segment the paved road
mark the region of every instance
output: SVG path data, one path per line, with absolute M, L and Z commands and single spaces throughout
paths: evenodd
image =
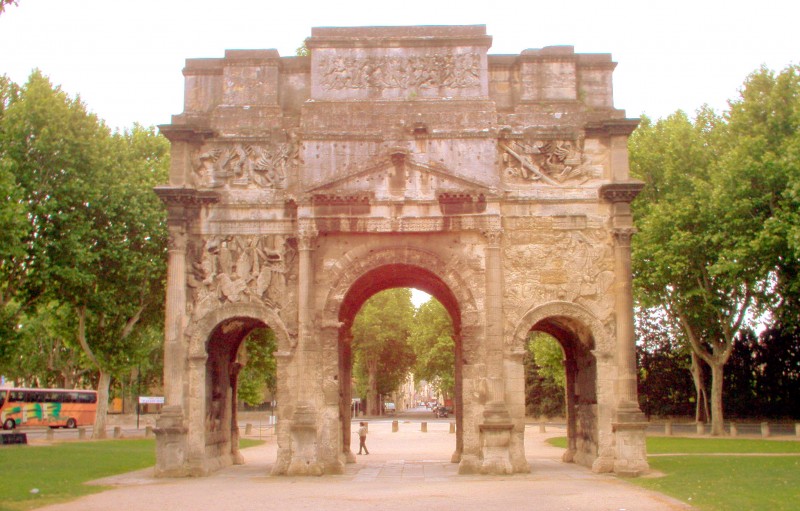
M 266 444 L 243 451 L 247 464 L 225 469 L 209 477 L 193 479 L 154 479 L 150 469 L 117 476 L 96 482 L 115 488 L 65 504 L 41 508 L 50 511 L 127 511 L 203 510 L 248 511 L 264 509 L 286 511 L 312 510 L 353 511 L 370 510 L 437 511 L 442 510 L 475 511 L 504 510 L 674 511 L 692 509 L 666 496 L 646 491 L 614 476 L 595 474 L 585 468 L 560 462 L 561 451 L 543 442 L 549 436 L 564 436 L 563 429 L 549 428 L 546 434 L 539 433 L 538 427 L 528 427 L 526 433 L 527 454 L 532 467 L 531 474 L 508 476 L 458 476 L 456 466 L 448 461 L 455 447 L 455 434 L 450 434 L 448 422 L 429 421 L 427 434 L 420 431 L 420 424 L 399 418 L 400 432 L 391 433 L 391 421 L 371 421 L 368 440 L 370 456 L 357 456 L 357 463 L 348 465 L 345 474 L 315 478 L 273 477 L 268 475 L 275 458 L 276 448 L 274 436 L 266 435 Z M 264 433 L 256 429 L 253 434 Z

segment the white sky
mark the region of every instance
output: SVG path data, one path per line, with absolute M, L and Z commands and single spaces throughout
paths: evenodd
M 658 119 L 680 108 L 691 114 L 705 102 L 720 111 L 735 94 L 748 74 L 763 64 L 777 71 L 800 60 L 800 3 L 796 0 L 746 2 L 739 0 L 680 0 L 655 2 L 646 0 L 542 1 L 404 0 L 396 3 L 379 0 L 309 0 L 294 2 L 231 0 L 19 0 L 19 6 L 10 6 L 0 17 L 0 73 L 22 84 L 36 66 L 72 96 L 79 94 L 91 110 L 115 128 L 170 123 L 170 116 L 183 111 L 183 78 L 181 72 L 186 58 L 222 58 L 226 49 L 277 49 L 282 56 L 292 56 L 314 27 L 325 26 L 485 24 L 494 41 L 490 54 L 519 54 L 523 49 L 564 44 L 573 45 L 579 53 L 611 53 L 618 66 L 614 74 L 615 106 L 626 110 L 629 118 L 645 114 Z

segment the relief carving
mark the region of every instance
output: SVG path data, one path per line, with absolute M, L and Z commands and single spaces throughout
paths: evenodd
M 593 164 L 575 141 L 566 140 L 534 141 L 530 143 L 511 140 L 500 140 L 500 144 L 502 164 L 506 175 L 513 179 L 544 183 L 557 186 L 570 182 L 584 183 L 602 176 L 603 170 L 602 166 Z
M 266 236 L 213 236 L 207 239 L 202 247 L 194 247 L 193 260 L 187 283 L 193 292 L 194 315 L 200 317 L 210 310 L 227 302 L 258 302 L 281 310 L 291 299 L 292 293 L 288 282 L 296 250 L 287 241 L 284 235 L 270 235 Z
M 541 243 L 510 246 L 504 259 L 507 281 L 523 284 L 507 288 L 508 297 L 516 304 L 522 307 L 528 307 L 532 304 L 542 304 L 552 301 L 567 301 L 582 305 L 588 309 L 608 327 L 613 327 L 614 295 L 611 288 L 614 282 L 613 250 L 608 234 L 601 230 L 545 232 L 540 237 Z
M 300 143 L 295 133 L 291 132 L 288 142 L 265 145 L 233 144 L 221 144 L 198 151 L 193 160 L 196 184 L 200 188 L 241 188 L 282 189 L 286 188 L 287 175 L 302 163 L 300 155 Z
M 327 90 L 358 89 L 374 88 L 381 89 L 433 88 L 441 87 L 454 88 L 464 88 L 480 86 L 480 56 L 475 52 L 465 54 L 436 54 L 420 56 L 383 56 L 362 58 L 335 56 L 321 57 L 320 64 L 321 86 Z

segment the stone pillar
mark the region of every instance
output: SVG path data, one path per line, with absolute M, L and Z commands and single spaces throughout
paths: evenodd
M 186 235 L 184 222 L 182 216 L 183 210 L 177 211 L 171 207 L 168 222 L 169 233 L 165 319 L 164 329 L 165 341 L 164 364 L 165 408 L 172 406 L 183 407 L 183 378 L 185 353 L 183 339 L 184 314 L 186 309 Z
M 286 475 L 321 475 L 324 471 L 321 463 L 317 459 L 316 447 L 317 425 L 317 412 L 315 404 L 315 395 L 318 391 L 316 374 L 319 369 L 313 362 L 317 358 L 313 336 L 314 327 L 313 322 L 313 244 L 316 237 L 316 230 L 313 224 L 313 219 L 301 219 L 297 237 L 298 243 L 298 323 L 299 331 L 297 353 L 299 383 L 297 402 L 292 420 L 292 440 L 291 461 Z
M 612 426 L 615 436 L 615 452 L 614 471 L 620 475 L 637 476 L 649 469 L 646 459 L 645 432 L 647 426 L 646 419 L 638 404 L 637 377 L 635 350 L 631 261 L 631 239 L 635 231 L 630 208 L 630 204 L 644 186 L 642 182 L 615 182 L 601 186 L 600 193 L 603 198 L 611 203 L 612 236 L 614 241 L 615 277 L 615 308 L 617 380 L 617 403 Z
M 186 231 L 183 207 L 170 207 L 168 214 L 169 241 L 168 246 L 167 281 L 164 333 L 165 337 L 164 352 L 164 375 L 165 403 L 157 420 L 155 429 L 157 448 L 156 476 L 172 477 L 185 475 L 185 465 L 187 454 L 186 437 L 187 429 L 185 425 L 183 393 L 186 354 L 183 340 L 184 330 L 184 316 L 186 308 Z
M 637 368 L 635 354 L 635 333 L 634 328 L 630 239 L 635 230 L 631 228 L 617 228 L 612 231 L 615 241 L 615 274 L 618 282 L 615 291 L 615 310 L 617 333 L 618 394 L 619 398 L 613 427 L 616 435 L 616 448 L 614 470 L 618 474 L 628 476 L 639 476 L 649 468 L 646 459 L 645 432 L 647 426 L 646 419 L 638 404 L 637 379 Z
M 566 377 L 565 393 L 566 421 L 567 439 L 568 443 L 567 448 L 562 457 L 562 461 L 570 463 L 574 462 L 577 449 L 577 416 L 578 409 L 576 401 L 575 388 L 575 381 L 577 374 L 577 365 L 574 359 L 571 358 L 563 360 Z M 544 432 L 544 423 L 543 420 L 540 426 L 540 432 Z
M 617 334 L 617 343 L 616 347 L 618 370 L 618 411 L 634 414 L 637 421 L 642 419 L 637 396 L 637 370 L 635 354 L 635 339 L 633 307 L 631 261 L 631 238 L 635 231 L 633 228 L 615 228 L 612 232 L 614 239 L 616 285 L 615 292 L 615 311 Z
M 513 426 L 505 399 L 505 379 L 503 363 L 503 281 L 501 247 L 500 243 L 502 233 L 499 228 L 484 232 L 487 242 L 485 253 L 485 262 L 486 266 L 485 279 L 486 298 L 485 302 L 487 367 L 488 401 L 484 409 L 483 422 L 480 426 L 483 459 L 480 472 L 487 474 L 513 474 L 510 452 L 510 443 Z
M 208 358 L 207 352 L 191 354 L 188 358 L 187 379 L 188 394 L 186 398 L 186 407 L 185 416 L 188 427 L 185 436 L 185 442 L 186 460 L 185 464 L 187 473 L 194 476 L 207 475 L 206 442 L 206 430 L 207 398 L 206 385 Z
M 342 419 L 342 449 L 347 463 L 356 463 L 356 458 L 351 448 L 352 434 L 352 423 L 351 418 L 353 413 L 352 404 L 352 384 L 351 380 L 352 368 L 352 335 L 350 329 L 350 325 L 344 325 L 340 331 L 339 362 L 340 360 L 339 381 L 341 392 L 341 397 L 340 412 Z

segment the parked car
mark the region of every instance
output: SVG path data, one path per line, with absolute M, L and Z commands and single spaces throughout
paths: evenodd
M 387 414 L 395 414 L 396 410 L 396 406 L 395 403 L 391 402 L 386 402 L 388 403 L 384 403 L 384 413 Z

